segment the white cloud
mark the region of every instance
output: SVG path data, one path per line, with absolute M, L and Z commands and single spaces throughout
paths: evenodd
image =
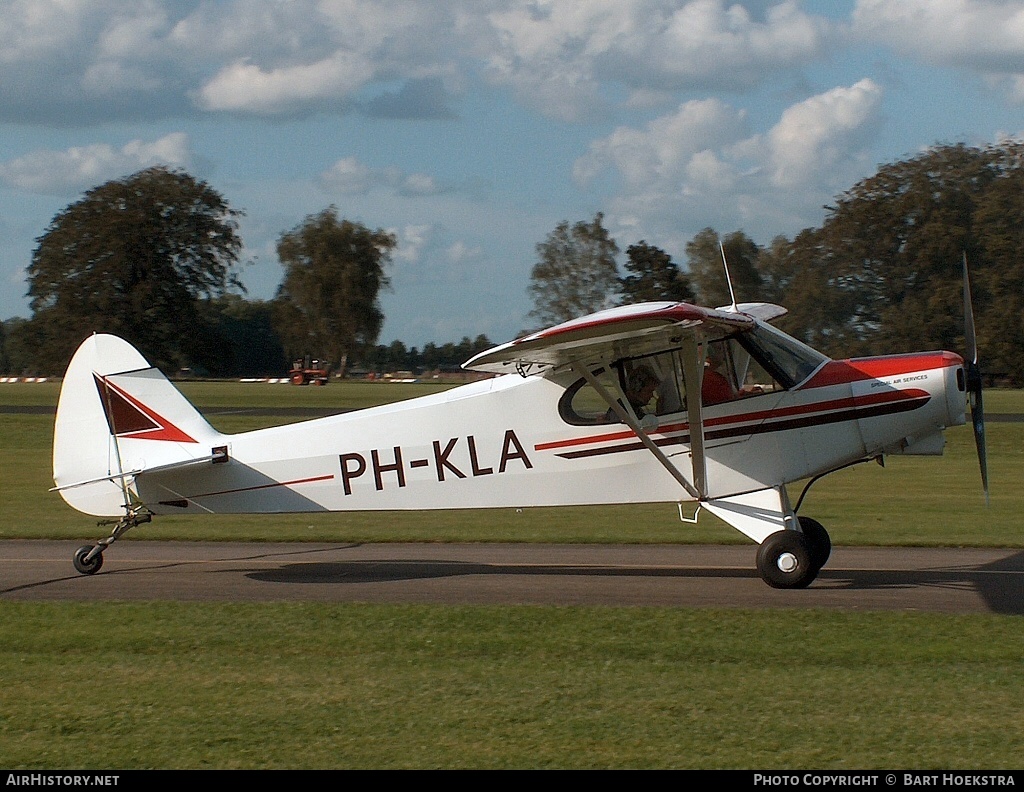
M 0 103 L 14 119 L 24 120 L 28 105 L 41 117 L 57 119 L 69 105 L 81 105 L 99 116 L 115 109 L 126 116 L 146 118 L 184 111 L 190 102 L 194 112 L 277 115 L 373 108 L 394 117 L 451 117 L 446 95 L 483 72 L 496 83 L 510 87 L 522 102 L 566 121 L 586 116 L 610 103 L 608 86 L 631 95 L 623 100 L 638 107 L 677 89 L 746 88 L 822 56 L 829 27 L 824 19 L 805 13 L 797 1 L 741 3 L 730 0 L 383 0 L 231 0 L 185 4 L 166 0 L 146 0 L 127 4 L 111 0 L 13 0 L 0 16 L 0 62 L 5 68 Z M 390 96 L 383 108 L 366 104 Z M 394 107 L 394 97 L 405 98 L 402 106 Z
M 431 243 L 434 228 L 426 223 L 417 225 L 408 225 L 399 231 L 392 229 L 390 233 L 395 233 L 398 239 L 398 244 L 393 257 L 408 264 L 414 264 L 418 262 L 426 249 Z
M 354 157 L 348 157 L 337 161 L 326 171 L 321 176 L 321 183 L 329 192 L 345 195 L 352 195 L 365 194 L 373 186 L 374 178 L 373 171 Z
M 459 52 L 453 6 L 440 0 L 238 0 L 192 3 L 157 0 L 124 3 L 119 0 L 9 0 L 0 15 L 0 64 L 5 72 L 0 87 L 0 116 L 19 122 L 38 119 L 66 123 L 69 110 L 95 118 L 126 117 L 146 119 L 187 111 L 214 111 L 266 115 L 352 109 L 357 94 L 371 83 L 392 89 L 406 82 L 420 86 L 440 77 L 453 84 L 460 82 L 453 62 Z M 411 97 L 420 104 L 386 108 L 392 113 L 442 115 L 444 94 L 439 93 L 431 105 L 420 92 Z
M 429 175 L 421 173 L 414 173 L 402 178 L 398 189 L 400 194 L 408 196 L 419 196 L 434 195 L 440 192 L 441 190 L 434 178 Z
M 776 124 L 765 133 L 750 134 L 746 114 L 716 99 L 683 103 L 676 112 L 651 121 L 642 128 L 621 128 L 592 144 L 588 152 L 575 163 L 574 176 L 585 185 L 609 168 L 621 177 L 621 188 L 611 201 L 608 221 L 629 229 L 630 236 L 667 240 L 679 248 L 700 228 L 711 225 L 727 231 L 742 228 L 749 233 L 771 236 L 795 231 L 819 221 L 821 204 L 865 171 L 864 151 L 876 127 L 882 90 L 871 80 L 862 80 L 851 86 L 832 89 L 793 105 L 782 112 Z
M 463 241 L 458 241 L 448 246 L 446 251 L 448 260 L 454 264 L 462 264 L 480 258 L 483 254 L 483 249 L 478 245 L 469 245 Z
M 347 196 L 364 195 L 369 192 L 374 182 L 374 175 L 371 169 L 357 160 L 353 157 L 347 157 L 339 160 L 321 175 L 321 182 L 329 193 Z
M 793 0 L 771 4 L 759 19 L 741 4 L 710 0 L 673 3 L 662 0 L 604 0 L 580 3 L 575 0 L 550 0 L 544 3 L 505 3 L 487 16 L 490 38 L 482 35 L 474 42 L 494 81 L 511 85 L 522 100 L 559 119 L 570 120 L 584 116 L 601 105 L 601 84 L 616 83 L 634 91 L 633 105 L 643 105 L 664 90 L 749 87 L 761 83 L 778 72 L 822 56 L 829 27 L 824 20 L 805 14 Z
M 373 64 L 359 54 L 339 51 L 317 62 L 267 70 L 247 61 L 239 61 L 224 68 L 198 92 L 198 101 L 205 110 L 245 111 L 260 114 L 270 114 L 293 111 L 311 103 L 341 100 L 349 97 L 368 82 L 374 75 Z
M 587 154 L 580 158 L 574 166 L 574 177 L 584 185 L 606 167 L 613 167 L 622 175 L 627 191 L 646 190 L 653 185 L 664 188 L 667 184 L 678 180 L 691 158 L 708 149 L 738 140 L 744 131 L 744 114 L 715 99 L 686 102 L 673 114 L 655 119 L 643 129 L 620 127 L 606 138 L 592 144 Z
M 63 54 L 74 43 L 94 34 L 95 20 L 113 12 L 123 4 L 114 1 L 90 3 L 84 0 L 62 2 L 58 0 L 14 0 L 5 4 L 0 19 L 0 62 L 8 64 L 26 60 L 39 60 Z
M 912 56 L 924 62 L 959 69 L 967 68 L 1007 84 L 1012 100 L 1021 101 L 1020 91 L 1014 89 L 1024 77 L 1024 5 L 1014 0 L 867 0 L 858 0 L 852 19 L 854 31 L 865 39 L 881 42 L 898 53 Z
M 38 150 L 0 164 L 0 180 L 9 185 L 33 192 L 61 195 L 82 190 L 154 165 L 165 165 L 187 169 L 192 165 L 192 157 L 187 136 L 183 133 L 173 133 L 151 142 L 133 140 L 118 149 L 106 143 L 72 147 L 62 151 Z
M 882 89 L 868 78 L 848 87 L 838 87 L 787 108 L 769 134 L 767 143 L 774 184 L 783 188 L 796 187 L 813 181 L 823 173 L 829 171 L 863 149 L 865 139 L 873 130 L 881 99 Z
M 190 40 L 192 32 L 204 40 L 220 58 L 230 59 L 193 93 L 199 106 L 204 110 L 252 113 L 263 115 L 348 108 L 361 90 L 372 84 L 400 80 L 422 80 L 452 73 L 451 54 L 455 49 L 451 9 L 443 2 L 328 0 L 287 3 L 254 0 L 233 3 L 226 7 L 206 7 L 177 25 L 174 36 L 182 42 Z
M 320 184 L 328 193 L 346 195 L 364 195 L 375 189 L 384 189 L 405 197 L 418 197 L 436 195 L 444 191 L 432 176 L 422 173 L 403 173 L 401 169 L 394 166 L 377 169 L 371 168 L 354 157 L 348 157 L 339 160 L 320 175 Z
M 165 112 L 168 105 L 180 100 L 180 91 L 167 88 L 194 67 L 187 59 L 176 56 L 164 39 L 170 25 L 163 4 L 155 0 L 127 4 L 109 0 L 17 0 L 5 3 L 0 18 L 0 65 L 3 69 L 3 79 L 0 83 L 0 119 L 21 123 L 36 121 L 56 124 L 109 118 L 126 113 L 142 118 Z

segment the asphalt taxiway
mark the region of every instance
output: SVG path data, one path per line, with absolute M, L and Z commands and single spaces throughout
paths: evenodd
M 1006 549 L 837 547 L 816 581 L 805 590 L 774 590 L 762 582 L 754 567 L 755 545 L 652 545 L 233 543 L 122 540 L 106 551 L 103 568 L 91 577 L 76 573 L 70 557 L 80 541 L 11 540 L 0 542 L 0 600 L 101 601 L 288 601 L 462 604 L 536 604 L 570 606 L 645 606 L 715 608 L 788 608 L 1024 614 L 1024 549 Z

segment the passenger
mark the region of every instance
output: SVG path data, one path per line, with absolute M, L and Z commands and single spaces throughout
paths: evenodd
M 706 406 L 730 401 L 736 398 L 737 394 L 728 377 L 719 370 L 724 362 L 717 349 L 709 349 L 706 360 L 702 388 L 702 401 Z

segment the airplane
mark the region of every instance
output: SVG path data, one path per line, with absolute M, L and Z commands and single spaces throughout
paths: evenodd
M 66 370 L 57 408 L 53 452 L 54 489 L 77 511 L 107 519 L 111 535 L 74 552 L 74 568 L 87 576 L 100 571 L 107 548 L 127 531 L 160 515 L 419 510 L 648 503 L 679 503 L 679 519 L 693 524 L 707 510 L 758 544 L 754 563 L 762 579 L 773 588 L 798 589 L 811 585 L 831 554 L 831 538 L 820 522 L 798 513 L 810 486 L 830 472 L 892 454 L 942 454 L 944 428 L 964 424 L 969 403 L 986 497 L 988 493 L 980 371 L 965 261 L 964 292 L 967 360 L 948 350 L 834 360 L 772 326 L 787 310 L 769 303 L 740 303 L 713 309 L 680 302 L 653 302 L 610 308 L 501 344 L 468 360 L 464 369 L 496 375 L 425 397 L 282 426 L 228 435 L 215 430 L 169 380 L 125 340 L 99 333 L 83 341 Z M 806 481 L 795 505 L 786 488 Z

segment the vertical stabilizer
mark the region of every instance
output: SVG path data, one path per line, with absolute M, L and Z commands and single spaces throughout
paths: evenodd
M 220 445 L 220 436 L 181 393 L 131 345 L 116 336 L 99 334 L 87 338 L 76 352 L 63 379 L 54 429 L 53 470 L 55 486 L 68 504 L 79 511 L 98 516 L 121 516 L 132 497 L 134 476 L 144 470 L 209 458 L 213 446 Z

